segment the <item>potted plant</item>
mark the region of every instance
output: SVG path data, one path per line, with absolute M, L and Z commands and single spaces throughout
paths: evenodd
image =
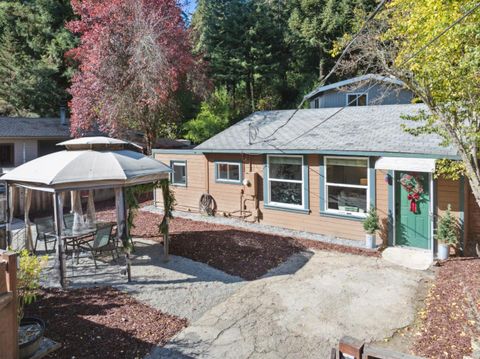
M 449 258 L 450 245 L 456 245 L 458 242 L 457 224 L 456 219 L 452 216 L 451 211 L 451 206 L 452 205 L 448 204 L 447 209 L 444 215 L 439 218 L 437 226 L 436 234 L 436 238 L 438 242 L 438 260 L 445 260 Z
M 45 328 L 45 324 L 41 319 L 32 317 L 28 318 L 24 316 L 24 307 L 29 304 L 35 301 L 38 290 L 41 271 L 46 261 L 46 257 L 38 257 L 32 254 L 27 250 L 23 250 L 19 252 L 19 266 L 17 276 L 17 298 L 18 302 L 17 309 L 17 318 L 19 322 L 19 355 L 21 359 L 28 358 L 32 356 L 37 350 L 42 340 Z
M 366 247 L 370 249 L 374 249 L 376 245 L 376 240 L 375 233 L 380 229 L 379 218 L 375 207 L 372 206 L 369 210 L 367 216 L 363 222 L 363 227 L 366 232 Z

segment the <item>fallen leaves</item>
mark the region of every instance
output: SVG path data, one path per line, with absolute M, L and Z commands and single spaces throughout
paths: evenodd
M 429 358 L 437 358 L 461 359 L 472 354 L 472 340 L 480 337 L 480 327 L 477 323 L 480 316 L 480 309 L 478 305 L 480 296 L 480 258 L 457 258 L 442 263 L 436 278 L 425 301 L 425 308 L 418 312 L 421 322 L 413 349 L 416 354 Z

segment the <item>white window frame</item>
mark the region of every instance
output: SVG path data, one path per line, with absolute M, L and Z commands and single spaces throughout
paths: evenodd
M 346 106 L 349 107 L 364 107 L 358 105 L 358 97 L 364 95 L 366 96 L 366 105 L 364 106 L 368 106 L 368 93 L 366 92 L 354 92 L 352 93 L 347 93 L 346 96 Z M 348 97 L 354 95 L 356 96 L 355 106 L 352 102 L 352 104 L 349 104 L 349 102 Z
M 215 163 L 215 176 L 216 182 L 232 183 L 237 184 L 241 183 L 242 179 L 242 163 L 240 162 L 219 161 L 218 161 L 216 162 Z M 238 167 L 239 179 L 237 180 L 228 179 L 220 178 L 220 165 L 227 165 L 227 169 L 228 177 L 229 177 L 230 170 L 228 166 L 233 165 L 231 166 L 236 166 Z
M 267 166 L 268 170 L 267 176 L 268 184 L 267 182 L 268 205 L 281 208 L 294 209 L 305 209 L 305 189 L 304 166 L 304 157 L 300 155 L 267 155 Z M 282 158 L 286 157 L 297 158 L 301 158 L 302 161 L 301 170 L 302 181 L 297 180 L 277 179 L 272 179 L 270 176 L 270 158 L 277 157 Z M 291 204 L 276 202 L 271 201 L 271 182 L 299 183 L 301 183 L 302 187 L 302 204 L 300 205 Z
M 186 161 L 182 160 L 172 160 L 171 163 L 171 167 L 173 172 L 171 174 L 171 184 L 175 186 L 181 186 L 186 187 L 187 185 L 187 178 L 188 180 L 187 173 L 187 165 Z M 174 175 L 175 171 L 174 166 L 183 166 L 185 169 L 185 183 L 181 183 L 175 182 L 174 181 L 175 176 Z
M 366 218 L 368 211 L 370 208 L 370 185 L 372 180 L 370 172 L 370 157 L 356 157 L 334 156 L 324 156 L 324 172 L 323 174 L 325 179 L 324 184 L 324 205 L 325 213 L 336 214 L 347 216 L 362 218 Z M 367 185 L 356 185 L 344 184 L 328 182 L 327 171 L 328 173 L 328 159 L 344 159 L 367 160 Z M 328 192 L 328 186 L 349 188 L 353 188 L 366 189 L 366 212 L 364 213 L 343 211 L 334 209 L 329 209 L 328 206 L 329 193 Z

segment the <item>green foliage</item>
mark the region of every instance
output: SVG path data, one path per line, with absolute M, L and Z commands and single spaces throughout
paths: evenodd
M 129 238 L 123 243 L 124 249 L 132 250 L 132 239 L 130 234 L 132 229 L 135 228 L 134 221 L 140 207 L 138 201 L 138 196 L 144 193 L 153 191 L 156 187 L 156 183 L 147 183 L 126 188 L 126 203 L 128 208 L 127 219 L 127 226 Z
M 369 210 L 367 216 L 363 222 L 363 227 L 365 231 L 369 234 L 374 234 L 376 231 L 380 229 L 379 218 L 375 207 L 372 206 Z
M 255 110 L 267 110 L 296 107 L 304 95 L 313 88 L 322 72 L 329 70 L 334 62 L 329 53 L 334 41 L 352 26 L 351 15 L 357 9 L 370 10 L 375 4 L 375 0 L 288 0 L 199 0 L 197 8 L 192 20 L 193 37 L 195 45 L 195 51 L 203 57 L 210 66 L 210 75 L 216 86 L 226 86 L 231 99 L 230 103 L 233 121 Z
M 327 69 L 331 67 L 335 60 L 327 54 L 332 52 L 335 41 L 347 33 L 352 30 L 353 16 L 355 12 L 369 13 L 377 3 L 372 0 L 319 0 L 315 1 L 309 0 L 294 0 L 291 6 L 291 15 L 289 19 L 289 26 L 290 30 L 297 34 L 307 48 L 314 53 L 316 68 L 317 66 L 317 78 L 324 76 Z
M 204 141 L 228 127 L 231 118 L 230 101 L 225 87 L 221 87 L 214 92 L 207 101 L 202 102 L 200 112 L 195 119 L 189 121 L 184 125 L 185 137 L 195 143 L 200 143 Z
M 436 239 L 441 243 L 455 245 L 458 243 L 458 224 L 456 219 L 452 216 L 451 211 L 451 206 L 449 203 L 444 215 L 439 218 L 437 226 L 436 235 Z
M 446 179 L 457 181 L 461 178 L 466 175 L 465 166 L 463 162 L 446 159 L 440 159 L 436 161 L 436 166 L 434 176 L 435 179 L 442 177 Z
M 37 292 L 38 294 L 40 276 L 42 268 L 44 267 L 48 260 L 48 256 L 38 257 L 30 253 L 28 250 L 24 249 L 18 253 L 18 259 L 19 263 L 17 275 L 17 294 L 18 300 L 17 317 L 19 321 L 23 318 L 24 312 L 24 306 L 29 304 L 36 300 Z
M 24 1 L 0 1 L 0 115 L 25 116 L 35 115 L 44 116 L 54 115 L 58 116 L 59 106 L 66 104 L 68 97 L 66 90 L 70 78 L 71 72 L 63 54 L 75 45 L 75 39 L 64 27 L 64 23 L 74 17 L 68 0 L 46 0 Z
M 162 191 L 163 200 L 164 208 L 164 215 L 162 220 L 159 226 L 159 230 L 164 236 L 168 235 L 169 227 L 169 220 L 173 218 L 173 214 L 172 212 L 176 203 L 174 193 L 169 184 L 170 184 L 168 179 L 162 179 L 158 184 Z

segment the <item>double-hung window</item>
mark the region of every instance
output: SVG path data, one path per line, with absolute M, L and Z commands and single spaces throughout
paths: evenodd
M 303 156 L 268 156 L 268 205 L 291 208 L 304 208 L 305 201 L 304 196 L 303 160 Z
M 185 161 L 171 161 L 171 167 L 173 171 L 171 175 L 171 183 L 174 185 L 182 186 L 186 186 L 187 184 L 187 165 Z
M 241 162 L 216 162 L 216 181 L 219 182 L 234 183 L 238 184 L 241 183 Z
M 368 101 L 367 94 L 365 93 L 349 93 L 351 94 L 347 94 L 347 106 L 366 106 Z
M 325 157 L 325 194 L 325 206 L 326 212 L 330 212 L 361 217 L 365 216 L 368 209 L 369 201 L 369 182 L 368 174 L 369 172 L 369 163 L 367 158 L 352 158 L 330 157 Z

